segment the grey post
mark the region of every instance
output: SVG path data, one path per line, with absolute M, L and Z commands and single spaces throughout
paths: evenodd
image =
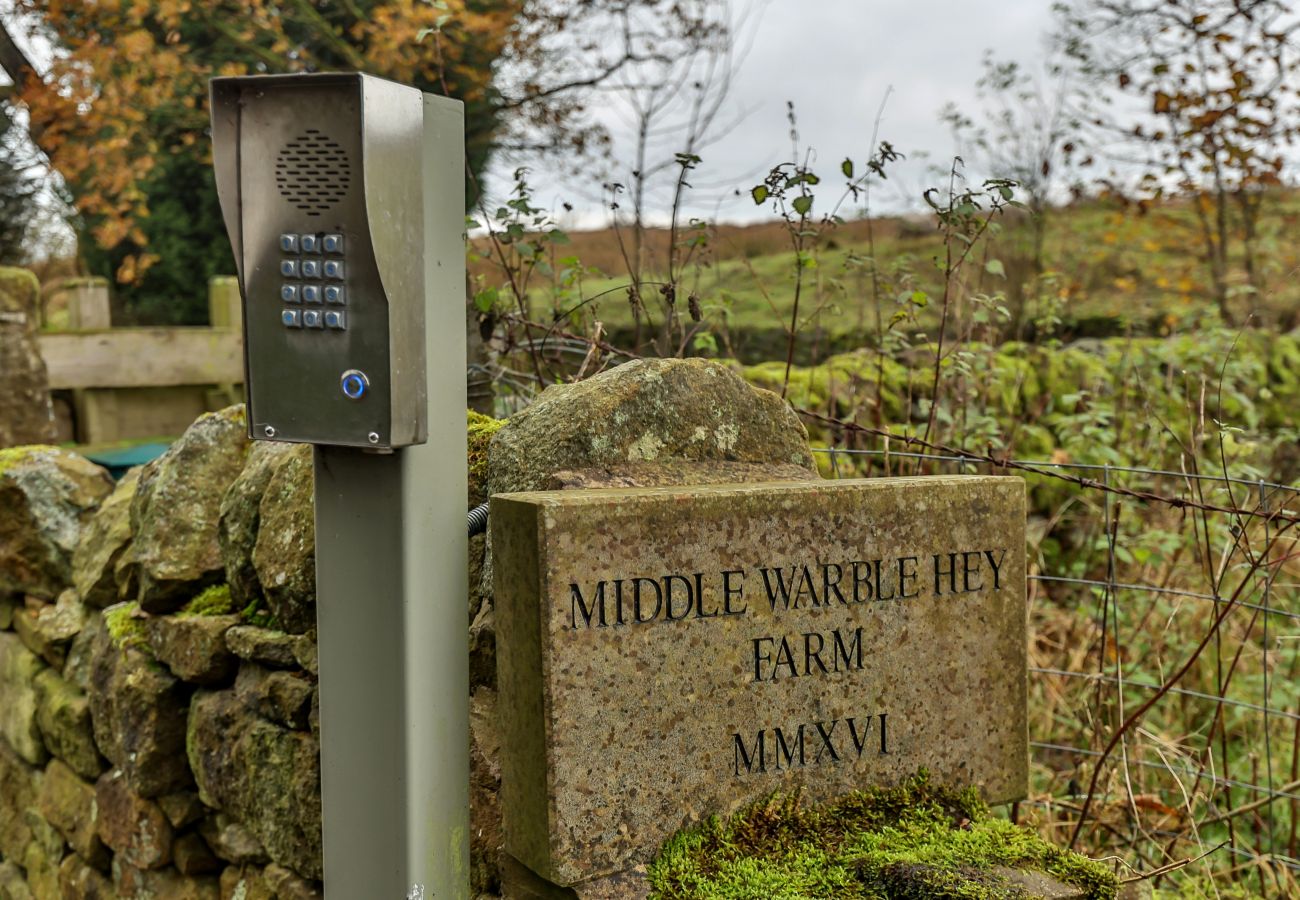
M 316 563 L 325 890 L 329 900 L 461 900 L 469 894 L 467 585 L 464 288 L 463 108 L 460 103 L 360 75 L 308 75 L 218 79 L 213 82 L 214 164 L 243 294 L 250 435 L 315 444 Z M 331 308 L 325 287 L 339 283 L 346 300 Z M 339 266 L 300 271 L 319 257 Z M 303 292 L 313 283 L 320 294 L 313 309 Z M 316 175 L 329 165 L 330 180 Z

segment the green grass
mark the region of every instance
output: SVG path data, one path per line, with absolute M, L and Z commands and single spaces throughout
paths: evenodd
M 854 793 L 821 807 L 804 807 L 794 798 L 774 796 L 727 819 L 715 818 L 671 838 L 649 868 L 653 896 L 662 900 L 750 900 L 761 897 L 777 900 L 911 900 L 1027 900 L 1031 895 L 994 870 L 996 866 L 1044 872 L 1086 892 L 1091 900 L 1109 900 L 1116 895 L 1117 881 L 1105 866 L 1045 842 L 1034 833 L 992 816 L 972 789 L 956 791 L 936 786 L 923 772 L 897 787 Z

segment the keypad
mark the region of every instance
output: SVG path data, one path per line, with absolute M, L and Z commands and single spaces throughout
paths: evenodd
M 280 297 L 284 304 L 330 304 L 335 307 L 346 306 L 344 240 L 342 233 L 308 234 L 286 233 L 279 236 L 279 249 L 283 255 L 280 261 L 280 273 L 287 280 L 281 284 Z M 347 316 L 343 309 L 282 308 L 282 323 L 287 328 L 347 330 Z

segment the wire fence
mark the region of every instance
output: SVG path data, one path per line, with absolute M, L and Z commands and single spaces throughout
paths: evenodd
M 1295 896 L 1300 868 L 1300 670 L 1300 543 L 1291 532 L 1300 507 L 1300 490 L 1292 485 L 1234 475 L 1052 460 L 1006 460 L 879 449 L 816 448 L 831 476 L 958 473 L 1013 474 L 1025 476 L 1030 497 L 1029 542 L 1031 797 L 1012 813 L 1061 841 L 1098 855 L 1116 854 L 1134 869 L 1147 871 L 1204 855 L 1197 865 L 1248 884 L 1260 896 Z

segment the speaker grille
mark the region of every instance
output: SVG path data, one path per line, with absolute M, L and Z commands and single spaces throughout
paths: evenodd
M 318 216 L 327 211 L 346 196 L 351 180 L 350 160 L 343 147 L 315 129 L 307 129 L 303 134 L 287 143 L 277 154 L 275 178 L 281 196 L 309 216 Z

